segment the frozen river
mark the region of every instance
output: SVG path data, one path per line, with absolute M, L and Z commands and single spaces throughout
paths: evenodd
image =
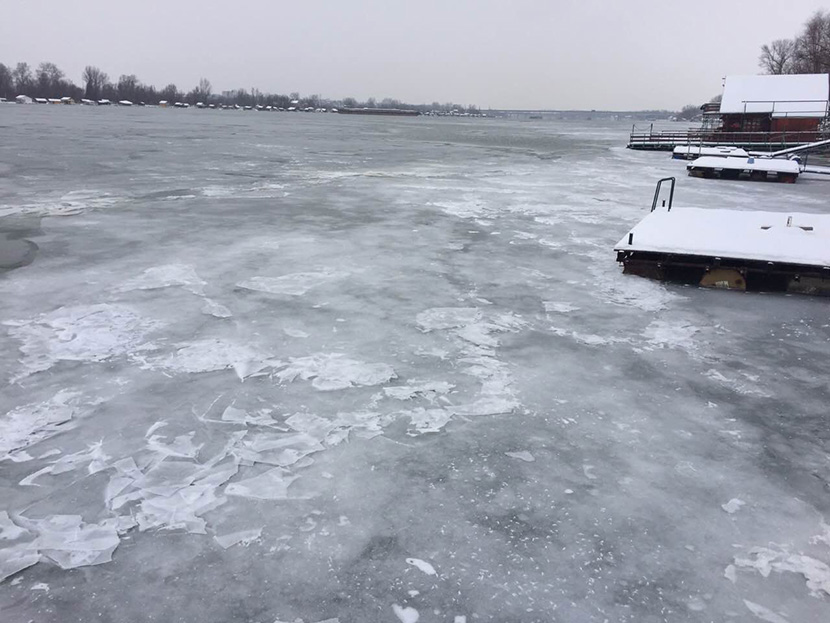
M 231 112 L 0 106 L 0 249 L 0 353 L 0 621 L 17 622 L 390 622 L 830 622 L 830 310 L 826 299 L 770 294 L 744 294 L 668 285 L 621 274 L 611 247 L 648 211 L 657 178 L 678 175 L 675 205 L 811 212 L 828 211 L 830 181 L 802 179 L 795 185 L 693 179 L 667 154 L 626 151 L 628 123 L 373 118 Z

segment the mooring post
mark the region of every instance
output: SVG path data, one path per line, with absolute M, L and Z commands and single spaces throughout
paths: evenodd
M 630 234 L 629 232 L 628 245 L 632 245 L 633 243 L 633 232 L 631 232 Z

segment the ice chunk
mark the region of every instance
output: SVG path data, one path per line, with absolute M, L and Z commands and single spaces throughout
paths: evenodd
M 13 541 L 30 534 L 29 531 L 14 524 L 9 516 L 7 511 L 0 511 L 0 541 L 4 540 Z
M 281 382 L 291 382 L 298 378 L 305 380 L 312 380 L 312 386 L 321 391 L 328 391 L 344 389 L 356 386 L 369 386 L 381 384 L 397 377 L 393 368 L 387 364 L 379 363 L 366 363 L 348 358 L 341 354 L 331 353 L 319 353 L 310 356 L 291 359 L 289 364 L 282 370 L 276 373 Z
M 283 331 L 288 336 L 301 339 L 308 338 L 309 334 L 306 332 L 299 329 L 291 328 L 284 328 Z
M 438 395 L 446 394 L 453 389 L 456 385 L 446 382 L 439 381 L 435 382 L 426 382 L 410 385 L 383 388 L 383 392 L 387 397 L 399 400 L 409 400 L 418 397 L 423 397 L 431 401 Z
M 769 623 L 790 623 L 787 619 L 779 615 L 767 608 L 758 604 L 747 600 L 743 600 L 748 609 L 758 618 Z
M 452 419 L 453 412 L 442 408 L 428 409 L 418 408 L 404 413 L 410 418 L 411 427 L 407 434 L 414 435 L 438 432 Z
M 233 316 L 232 312 L 225 306 L 211 299 L 206 298 L 201 310 L 205 314 L 220 318 L 229 318 Z
M 749 550 L 749 558 L 736 557 L 733 562 L 737 567 L 746 568 L 754 568 L 764 577 L 768 577 L 773 570 L 777 572 L 790 572 L 802 575 L 806 580 L 807 586 L 813 596 L 819 597 L 822 592 L 830 596 L 830 568 L 827 564 L 805 555 L 791 554 L 785 551 L 777 551 L 763 547 L 756 547 Z
M 77 469 L 82 465 L 86 463 L 88 466 L 88 474 L 94 474 L 107 468 L 110 459 L 103 450 L 103 442 L 98 442 L 89 446 L 87 450 L 82 451 L 64 456 L 54 462 L 50 465 L 43 468 L 21 480 L 19 484 L 23 486 L 30 486 L 35 485 L 35 479 L 43 475 L 50 473 L 56 475 Z
M 203 444 L 195 445 L 192 440 L 195 435 L 195 430 L 189 433 L 177 436 L 171 443 L 163 443 L 164 436 L 152 435 L 147 442 L 147 449 L 157 453 L 164 457 L 195 458 Z
M 457 308 L 432 308 L 418 314 L 416 320 L 423 330 L 427 332 L 435 330 L 456 328 L 465 326 L 475 322 L 481 318 L 481 313 L 477 308 L 463 307 Z
M 221 536 L 217 535 L 213 537 L 219 545 L 224 549 L 227 549 L 235 545 L 241 544 L 246 546 L 261 538 L 262 528 L 259 529 L 245 530 L 227 534 Z
M 21 351 L 24 355 L 23 370 L 14 380 L 48 369 L 58 361 L 100 362 L 114 357 L 131 353 L 142 343 L 148 333 L 159 326 L 157 322 L 140 317 L 130 306 L 118 304 L 97 304 L 62 307 L 52 312 L 41 315 L 27 321 L 9 321 L 3 324 L 10 325 L 9 335 L 22 341 Z
M 269 361 L 268 356 L 247 346 L 216 338 L 179 344 L 175 353 L 169 356 L 152 359 L 145 362 L 145 367 L 165 369 L 174 372 L 194 373 L 218 371 L 233 368 L 241 380 L 272 366 L 275 362 Z
M 546 312 L 551 312 L 565 314 L 580 310 L 580 308 L 570 303 L 562 302 L 544 301 L 543 305 Z
M 193 266 L 184 264 L 168 264 L 153 267 L 146 270 L 139 276 L 125 282 L 120 289 L 126 291 L 141 289 L 145 290 L 165 288 L 175 286 L 180 286 L 189 291 L 200 296 L 204 295 L 204 287 L 206 283 L 197 274 Z
M 266 500 L 288 500 L 288 489 L 290 485 L 297 477 L 292 475 L 286 470 L 276 467 L 254 477 L 227 485 L 224 492 L 228 495 L 245 497 Z
M 66 390 L 61 390 L 45 402 L 23 406 L 10 411 L 0 418 L 0 461 L 12 458 L 12 453 L 49 438 L 70 427 L 69 423 L 78 410 L 79 393 Z
M 30 546 L 33 550 L 39 550 L 41 554 L 58 564 L 62 569 L 71 569 L 83 566 L 97 565 L 111 561 L 112 554 L 120 542 L 115 525 L 111 523 L 107 524 L 85 524 L 79 515 L 54 515 L 41 520 L 27 520 L 38 536 Z
M 136 517 L 141 532 L 152 528 L 169 530 L 182 529 L 189 533 L 206 534 L 206 524 L 201 515 L 225 503 L 226 497 L 216 495 L 216 487 L 211 484 L 197 484 L 178 489 L 175 493 L 169 496 L 157 496 L 144 499 L 141 503 L 139 512 Z
M 283 434 L 265 432 L 250 436 L 242 442 L 242 447 L 234 451 L 242 459 L 255 463 L 262 463 L 286 467 L 291 465 L 310 454 L 324 449 L 319 439 L 305 433 Z
M 32 551 L 26 543 L 14 546 L 0 549 L 0 583 L 9 577 L 35 564 L 40 561 L 40 554 L 36 551 Z
M 436 572 L 433 566 L 429 563 L 423 560 L 415 558 L 407 558 L 406 563 L 411 565 L 417 568 L 424 573 L 428 575 L 436 575 Z
M 312 289 L 332 281 L 346 277 L 347 273 L 329 270 L 318 272 L 295 273 L 274 278 L 257 276 L 237 284 L 237 287 L 273 294 L 283 294 L 293 296 L 302 296 Z
M 526 451 L 518 451 L 514 452 L 504 452 L 508 457 L 515 458 L 527 462 L 534 462 L 535 460 L 534 456 L 530 452 Z
M 737 498 L 731 498 L 726 504 L 722 504 L 721 507 L 724 511 L 730 514 L 734 514 L 744 506 L 745 502 Z
M 419 619 L 419 613 L 414 607 L 402 607 L 395 603 L 392 607 L 394 613 L 401 623 L 416 623 Z

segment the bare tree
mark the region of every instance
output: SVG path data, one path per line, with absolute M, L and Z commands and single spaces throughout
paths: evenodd
M 767 45 L 763 45 L 761 49 L 761 54 L 759 58 L 759 65 L 764 69 L 767 74 L 778 75 L 792 73 L 794 68 L 795 41 L 788 39 L 778 39 Z
M 130 100 L 134 99 L 139 85 L 139 81 L 135 75 L 120 75 L 117 86 L 117 96 L 119 100 Z
M 212 86 L 209 80 L 205 78 L 201 78 L 198 85 L 197 89 L 200 99 L 205 102 L 208 100 L 212 92 Z
M 796 69 L 796 73 L 824 73 L 830 71 L 830 13 L 818 10 L 805 24 L 802 34 L 796 39 L 794 55 Z
M 28 64 L 20 61 L 12 72 L 12 76 L 15 84 L 15 88 L 18 94 L 27 94 L 25 93 L 34 87 L 31 69 Z
M 769 74 L 793 73 L 797 74 L 818 73 L 830 73 L 830 12 L 824 11 L 817 11 L 805 24 L 801 33 L 792 40 L 780 39 L 762 47 L 759 59 L 759 65 Z
M 691 105 L 691 104 L 683 107 L 681 111 L 676 114 L 677 119 L 682 120 L 691 120 L 700 115 L 700 107 L 697 105 Z
M 96 100 L 100 98 L 102 89 L 109 79 L 106 73 L 94 66 L 88 66 L 83 70 L 82 79 L 85 85 L 85 97 Z
M 0 97 L 10 99 L 14 97 L 14 82 L 11 70 L 0 62 Z

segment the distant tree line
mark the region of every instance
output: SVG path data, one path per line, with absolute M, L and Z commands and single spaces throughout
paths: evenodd
M 301 96 L 296 92 L 287 95 L 267 93 L 254 89 L 241 89 L 214 93 L 210 81 L 202 77 L 197 86 L 187 92 L 182 91 L 174 84 L 169 84 L 161 89 L 143 83 L 134 75 L 122 75 L 114 82 L 106 73 L 96 66 L 88 66 L 83 70 L 80 87 L 73 82 L 52 62 L 41 63 L 34 71 L 26 62 L 19 62 L 12 68 L 0 63 L 0 97 L 10 100 L 19 95 L 26 95 L 30 97 L 53 99 L 69 97 L 76 101 L 83 99 L 97 100 L 106 99 L 112 101 L 128 100 L 134 103 L 157 104 L 162 101 L 187 103 L 193 105 L 199 102 L 207 104 L 249 106 L 261 105 L 265 106 L 309 108 L 336 107 L 402 108 L 425 112 L 432 110 L 444 112 L 456 111 L 474 113 L 479 112 L 477 106 L 461 106 L 451 103 L 439 103 L 412 105 L 388 97 L 378 102 L 374 97 L 362 103 L 351 96 L 340 100 L 325 99 L 317 95 Z
M 830 12 L 820 10 L 807 20 L 800 34 L 791 39 L 778 39 L 762 46 L 759 61 L 760 67 L 768 74 L 797 74 L 830 73 Z

